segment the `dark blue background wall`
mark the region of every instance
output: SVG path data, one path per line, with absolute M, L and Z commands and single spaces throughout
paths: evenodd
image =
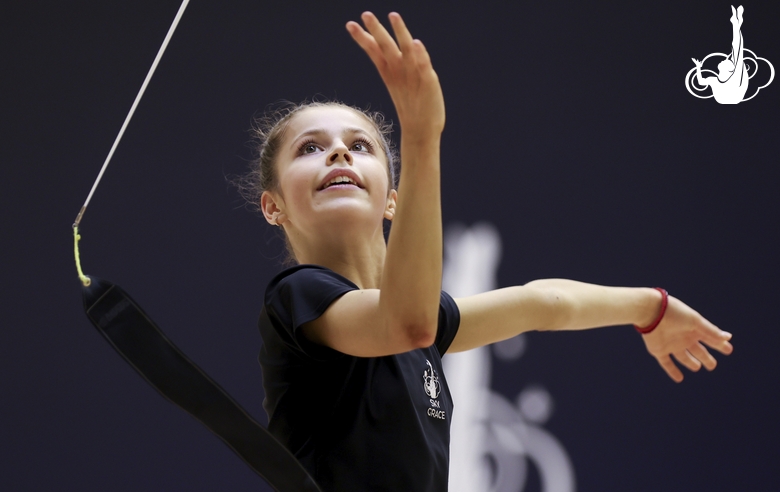
M 543 2 L 209 2 L 193 0 L 82 223 L 84 271 L 120 283 L 185 351 L 263 422 L 261 376 L 256 356 L 261 341 L 255 325 L 265 284 L 278 270 L 282 243 L 262 218 L 247 212 L 224 176 L 241 172 L 251 155 L 246 145 L 251 117 L 279 99 L 297 101 L 318 94 L 393 113 L 390 100 L 368 59 L 349 37 L 343 25 L 366 9 L 402 12 L 413 34 L 425 41 L 443 85 L 448 117 L 442 156 L 444 223 L 490 221 L 501 231 L 505 253 L 498 280 L 503 287 L 543 277 L 564 277 L 610 285 L 663 286 L 734 335 L 735 352 L 711 374 L 689 374 L 680 386 L 672 383 L 645 352 L 639 337 L 629 326 L 579 333 L 531 335 L 527 354 L 517 363 L 494 366 L 494 387 L 511 395 L 528 383 L 541 382 L 555 396 L 556 410 L 546 427 L 564 443 L 576 468 L 578 490 L 773 490 L 777 487 L 778 395 L 778 210 L 780 80 L 751 100 L 732 107 L 692 97 L 682 82 L 694 58 L 731 50 L 728 1 L 578 2 L 559 0 Z M 11 490 L 259 490 L 262 481 L 198 423 L 162 399 L 118 357 L 85 319 L 73 261 L 70 227 L 179 6 L 177 0 L 119 2 L 6 2 L 0 9 L 1 108 L 2 332 L 0 373 L 2 432 L 0 488 Z M 775 1 L 745 3 L 745 45 L 780 68 L 780 8 Z

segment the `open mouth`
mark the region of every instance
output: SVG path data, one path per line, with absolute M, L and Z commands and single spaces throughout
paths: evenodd
M 327 185 L 319 191 L 324 191 L 330 189 L 361 189 L 360 187 L 351 183 L 339 183 L 335 184 L 331 184 Z

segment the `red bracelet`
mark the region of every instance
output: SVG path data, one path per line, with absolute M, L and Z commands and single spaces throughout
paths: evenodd
M 662 293 L 662 303 L 660 312 L 658 316 L 653 323 L 646 327 L 642 328 L 636 325 L 633 326 L 639 333 L 643 334 L 647 334 L 651 332 L 656 328 L 663 318 L 665 314 L 667 308 L 668 302 L 668 293 L 665 289 L 658 287 L 654 288 Z

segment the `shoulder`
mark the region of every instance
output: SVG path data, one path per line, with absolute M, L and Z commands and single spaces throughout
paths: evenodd
M 331 287 L 339 289 L 343 288 L 354 289 L 358 289 L 358 286 L 348 279 L 328 268 L 314 264 L 301 264 L 285 269 L 272 278 L 266 289 L 264 301 L 266 305 L 273 301 L 274 297 L 291 293 L 291 291 L 304 289 L 321 291 L 325 288 Z
M 265 291 L 264 304 L 260 319 L 260 329 L 265 343 L 273 344 L 276 339 L 297 353 L 302 353 L 317 359 L 327 359 L 336 354 L 315 344 L 305 336 L 301 330 L 301 326 L 320 317 L 331 304 L 345 293 L 359 289 L 356 285 L 348 279 L 323 266 L 311 264 L 302 264 L 284 270 L 272 278 Z

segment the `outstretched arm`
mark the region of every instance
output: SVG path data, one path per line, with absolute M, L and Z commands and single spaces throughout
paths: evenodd
M 702 86 L 706 86 L 710 85 L 710 79 L 713 79 L 714 77 L 703 78 L 701 71 L 702 62 L 694 58 L 692 59 L 696 66 L 696 72 L 697 82 Z
M 633 324 L 648 326 L 659 313 L 661 295 L 656 289 L 615 287 L 608 287 L 561 279 L 535 280 L 525 285 L 500 289 L 456 300 L 461 316 L 460 328 L 449 350 L 453 352 L 467 350 L 506 339 L 523 332 L 534 330 L 577 330 L 607 326 Z M 715 369 L 716 361 L 702 344 L 727 355 L 734 349 L 729 342 L 731 335 L 719 329 L 681 301 L 670 296 L 666 314 L 656 329 L 643 337 L 647 348 L 671 378 L 679 383 L 684 377 L 672 361 L 669 354 L 690 370 L 697 371 L 702 365 L 709 370 Z

